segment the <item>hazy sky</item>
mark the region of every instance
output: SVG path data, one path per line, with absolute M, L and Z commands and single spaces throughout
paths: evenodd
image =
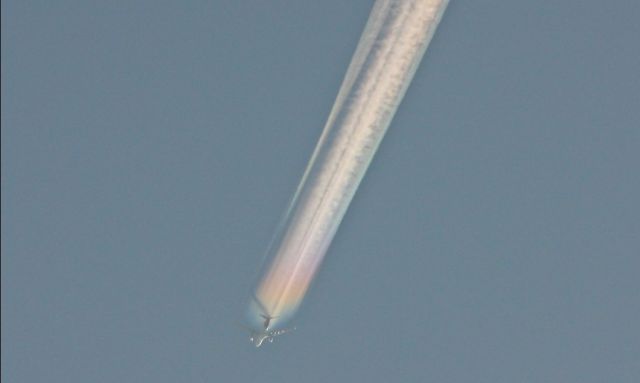
M 326 258 L 320 274 L 294 321 L 299 330 L 257 350 L 234 324 L 242 320 L 248 292 L 268 242 L 315 145 L 371 7 L 372 1 L 120 1 L 6 1 L 2 4 L 2 380 L 9 382 L 140 382 L 293 381 L 560 382 L 640 381 L 640 106 L 639 2 L 635 1 L 451 1 L 436 35 Z

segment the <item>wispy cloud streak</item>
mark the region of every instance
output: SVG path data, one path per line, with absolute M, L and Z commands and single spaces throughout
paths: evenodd
M 429 43 L 447 5 L 449 0 L 377 0 L 373 8 L 321 136 L 276 236 L 270 247 L 266 267 L 256 287 L 250 306 L 250 319 L 255 326 L 263 322 L 259 314 L 267 314 L 276 318 L 271 323 L 277 326 L 292 316 L 302 301 L 345 213 L 379 145 Z

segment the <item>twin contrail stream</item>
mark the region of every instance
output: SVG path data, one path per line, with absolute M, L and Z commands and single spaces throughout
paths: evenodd
M 287 209 L 280 227 L 268 251 L 268 263 L 255 289 L 249 308 L 249 319 L 254 327 L 279 327 L 295 313 L 306 293 L 345 213 L 409 85 L 447 5 L 449 0 L 376 0 L 321 136 L 291 203 Z M 273 318 L 264 322 L 265 316 Z

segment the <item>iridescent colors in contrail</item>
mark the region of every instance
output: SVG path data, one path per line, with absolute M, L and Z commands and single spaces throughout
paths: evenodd
M 427 47 L 447 5 L 449 0 L 377 0 L 373 8 L 319 141 L 269 250 L 266 267 L 255 289 L 250 305 L 249 314 L 252 325 L 260 327 L 264 320 L 261 315 L 273 316 L 271 326 L 277 327 L 292 316 L 302 301 L 336 231 L 378 147 Z

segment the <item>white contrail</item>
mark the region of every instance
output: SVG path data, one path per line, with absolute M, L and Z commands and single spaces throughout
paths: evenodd
M 269 250 L 267 267 L 257 285 L 249 307 L 250 319 L 254 326 L 280 324 L 293 315 L 303 298 L 350 203 L 354 194 L 368 167 L 431 39 L 449 0 L 377 0 L 373 8 L 324 129 L 275 239 Z

